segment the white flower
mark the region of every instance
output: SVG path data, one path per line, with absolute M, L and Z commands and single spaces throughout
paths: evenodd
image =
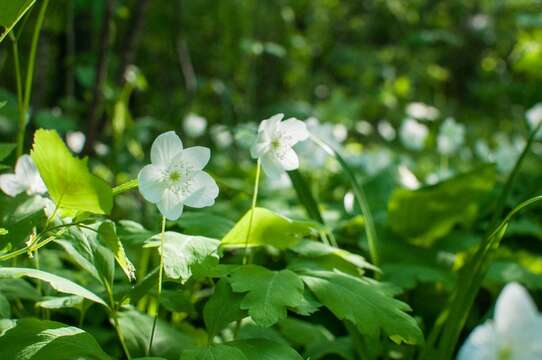
M 139 190 L 145 199 L 150 202 L 156 204 L 163 216 L 170 220 L 177 220 L 182 214 L 184 205 L 196 208 L 200 208 L 213 205 L 219 191 L 217 184 L 212 177 L 202 170 L 210 159 L 210 149 L 199 146 L 183 149 L 182 141 L 172 130 L 158 136 L 153 143 L 151 149 L 151 164 L 146 166 L 140 171 L 138 176 Z
M 187 135 L 193 138 L 197 138 L 204 134 L 207 127 L 207 121 L 204 117 L 191 113 L 184 118 L 183 124 L 183 128 Z
M 299 166 L 299 159 L 292 147 L 297 143 L 305 140 L 309 137 L 309 133 L 304 122 L 294 118 L 290 118 L 282 122 L 284 114 L 277 114 L 268 119 L 262 121 L 259 126 L 257 139 L 251 149 L 251 153 L 252 157 L 261 159 L 262 165 L 264 170 L 267 175 L 273 178 L 278 178 L 285 171 L 296 170 Z
M 228 129 L 228 128 L 223 125 L 215 125 L 211 127 L 210 131 L 212 138 L 216 145 L 220 148 L 228 148 L 233 142 L 233 137 L 231 133 Z
M 348 134 L 347 129 L 342 125 L 334 125 L 330 123 L 322 123 L 315 117 L 309 117 L 305 122 L 306 127 L 309 132 L 335 149 L 339 149 L 341 144 L 346 138 Z M 295 145 L 295 149 L 303 160 L 306 160 L 308 165 L 313 168 L 322 168 L 326 163 L 326 159 L 329 159 L 329 154 L 322 149 L 319 145 L 311 141 L 301 142 Z
M 494 319 L 476 327 L 467 339 L 458 354 L 458 360 L 531 360 L 542 359 L 542 320 L 535 305 L 526 290 L 520 285 L 516 283 L 510 283 L 503 289 L 496 302 Z
M 77 131 L 73 132 L 68 132 L 66 135 L 66 142 L 69 148 L 75 153 L 80 153 L 83 149 L 84 145 L 86 141 L 86 136 L 80 131 Z
M 437 138 L 437 147 L 440 154 L 445 155 L 450 155 L 458 151 L 461 146 L 463 145 L 465 136 L 465 126 L 456 122 L 453 118 L 450 117 L 445 120 L 440 129 L 439 134 Z
M 414 102 L 408 104 L 406 108 L 406 112 L 410 117 L 421 120 L 426 120 L 433 121 L 439 117 L 440 113 L 438 109 L 432 106 L 419 102 Z
M 396 135 L 396 131 L 392 125 L 391 124 L 391 123 L 386 120 L 382 120 L 378 123 L 377 127 L 378 133 L 387 141 L 392 141 L 395 139 Z
M 531 131 L 535 129 L 542 120 L 542 103 L 537 103 L 530 109 L 525 113 L 526 118 Z M 542 131 L 539 131 L 537 135 L 537 139 L 541 139 L 542 137 Z
M 4 174 L 0 175 L 0 189 L 9 196 L 14 197 L 23 192 L 25 192 L 29 195 L 46 193 L 47 189 L 32 159 L 29 155 L 22 155 L 17 161 L 14 174 Z
M 419 181 L 415 175 L 406 165 L 402 164 L 398 168 L 399 181 L 405 188 L 414 190 L 420 188 L 421 185 Z
M 419 150 L 423 149 L 426 140 L 429 132 L 427 127 L 413 119 L 408 118 L 403 121 L 400 131 L 400 137 L 403 145 L 409 149 L 414 150 Z

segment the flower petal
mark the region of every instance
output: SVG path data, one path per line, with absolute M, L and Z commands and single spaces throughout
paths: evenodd
M 529 324 L 531 324 L 536 320 L 538 313 L 536 306 L 530 297 L 526 289 L 517 283 L 510 283 L 502 290 L 497 300 L 495 308 L 495 324 L 498 333 L 514 337 L 526 335 L 525 330 Z
M 168 165 L 183 149 L 183 145 L 181 140 L 177 134 L 173 131 L 169 131 L 158 136 L 154 141 L 151 148 L 151 160 L 152 164 L 157 165 Z
M 491 360 L 498 359 L 499 351 L 499 346 L 498 337 L 492 323 L 488 322 L 475 328 L 469 336 L 460 350 L 458 354 L 457 360 Z
M 278 179 L 284 174 L 284 170 L 282 166 L 273 153 L 267 152 L 261 159 L 262 167 L 267 176 L 273 179 Z
M 284 114 L 280 113 L 264 120 L 260 123 L 259 130 L 259 132 L 263 132 L 268 134 L 273 133 L 276 131 L 279 125 L 281 120 L 284 118 Z
M 285 148 L 281 150 L 280 156 L 276 156 L 283 169 L 287 171 L 295 170 L 295 169 L 299 168 L 299 161 L 298 157 L 296 153 L 293 149 L 289 147 L 285 147 Z
M 295 118 L 290 118 L 281 123 L 281 129 L 287 136 L 288 143 L 291 147 L 298 142 L 306 140 L 310 134 L 305 123 Z
M 260 132 L 255 142 L 251 148 L 251 156 L 255 159 L 261 157 L 267 152 L 269 151 L 271 147 L 271 143 L 270 142 L 267 138 L 269 138 L 262 132 Z
M 200 171 L 195 174 L 192 180 L 195 184 L 195 191 L 187 197 L 185 201 L 185 205 L 196 208 L 200 208 L 210 206 L 214 204 L 215 200 L 219 193 L 219 189 L 214 179 L 208 174 L 206 172 Z
M 211 153 L 209 148 L 200 146 L 195 146 L 186 149 L 182 152 L 181 156 L 182 158 L 182 162 L 189 166 L 191 171 L 200 171 L 206 166 L 210 159 Z
M 26 185 L 20 182 L 15 174 L 2 174 L 0 177 L 0 188 L 3 192 L 9 196 L 14 197 L 26 190 Z
M 138 175 L 138 187 L 140 192 L 145 199 L 150 202 L 155 203 L 159 202 L 163 193 L 165 189 L 165 182 L 163 181 L 162 168 L 158 166 L 154 165 L 147 165 L 142 168 Z
M 157 204 L 157 206 L 162 215 L 169 220 L 174 221 L 180 218 L 182 214 L 183 210 L 183 203 L 179 195 L 167 188 L 162 194 L 160 201 Z

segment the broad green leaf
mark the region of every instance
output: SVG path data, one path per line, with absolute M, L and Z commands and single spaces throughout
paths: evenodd
M 130 353 L 134 356 L 144 356 L 148 347 L 153 324 L 154 318 L 148 315 L 144 314 L 132 309 L 119 313 L 119 324 L 126 341 Z M 163 357 L 169 359 L 178 359 L 179 354 L 185 349 L 194 348 L 196 345 L 196 340 L 190 336 L 179 331 L 161 319 L 157 320 L 152 349 L 149 355 L 154 356 Z
M 109 249 L 113 252 L 115 259 L 127 277 L 130 282 L 135 281 L 136 277 L 135 268 L 134 266 L 126 254 L 123 246 L 118 236 L 117 236 L 115 224 L 111 221 L 105 221 L 99 226 L 98 232 L 102 241 L 106 246 Z
M 0 101 L 0 109 L 6 105 L 7 103 L 7 101 Z
M 303 358 L 293 349 L 286 345 L 263 339 L 250 339 L 248 340 L 241 340 L 222 344 L 214 345 L 201 349 L 190 350 L 183 352 L 181 358 L 184 360 L 250 360 L 256 359 L 261 360 L 302 360 Z
M 230 229 L 234 226 L 234 222 L 227 218 L 208 212 L 187 212 L 176 222 L 182 229 L 184 233 L 191 235 L 197 235 L 215 238 L 221 238 L 225 236 Z
M 306 348 L 312 345 L 325 342 L 333 341 L 335 338 L 333 334 L 323 326 L 306 321 L 294 318 L 286 318 L 278 323 L 278 327 L 281 333 L 295 346 L 302 346 Z
M 208 334 L 211 339 L 229 324 L 234 321 L 241 319 L 244 315 L 240 307 L 242 295 L 233 293 L 231 287 L 225 279 L 222 279 L 216 283 L 214 293 L 210 298 L 204 307 L 203 312 L 204 321 Z
M 260 266 L 254 265 L 248 265 L 241 267 L 230 275 L 230 283 L 234 292 L 248 292 L 244 297 L 241 303 L 241 309 L 247 310 L 254 321 L 257 325 L 268 327 L 287 317 L 287 307 L 296 307 L 300 305 L 303 300 L 303 292 L 304 288 L 303 283 L 299 277 L 293 272 L 289 270 L 272 271 Z
M 83 298 L 79 296 L 65 296 L 61 297 L 49 297 L 43 300 L 36 302 L 34 306 L 39 307 L 46 309 L 53 309 L 74 308 L 78 308 L 83 302 Z
M 11 317 L 11 306 L 7 298 L 0 291 L 0 319 L 10 319 Z
M 443 237 L 457 224 L 467 224 L 473 221 L 477 215 L 480 204 L 493 188 L 496 180 L 496 174 L 494 166 L 488 166 L 460 175 L 435 185 L 416 190 L 398 189 L 392 195 L 388 205 L 389 221 L 393 230 L 417 244 L 430 245 L 437 239 Z
M 410 307 L 405 303 L 391 297 L 388 292 L 379 284 L 364 278 L 355 277 L 341 272 L 319 271 L 308 271 L 300 276 L 320 302 L 325 306 L 338 318 L 342 320 L 348 320 L 355 324 L 361 333 L 374 338 L 379 336 L 382 332 L 395 340 L 401 340 L 410 344 L 423 344 L 423 335 L 414 318 L 406 314 L 405 311 L 410 311 Z
M 311 233 L 311 228 L 314 224 L 307 222 L 291 220 L 264 208 L 255 208 L 254 210 L 252 226 L 250 230 L 250 237 L 248 240 L 248 246 L 257 246 L 270 245 L 280 249 L 284 249 L 296 244 L 305 236 Z M 221 245 L 228 247 L 244 247 L 247 242 L 247 236 L 252 210 L 249 210 L 235 225 L 222 240 Z
M 0 17 L 0 43 L 4 38 L 12 29 L 15 25 L 22 17 L 32 6 L 35 2 L 35 0 L 11 0 L 7 1 L 3 1 L 1 6 Z
M 112 360 L 100 347 L 96 340 L 84 330 L 57 322 L 27 318 L 28 319 L 16 320 L 15 326 L 6 331 L 0 338 L 0 359 L 33 360 L 68 360 L 79 359 Z
M 15 149 L 16 145 L 11 143 L 0 143 L 0 161 L 2 161 L 6 159 L 11 153 L 14 149 Z M 1 105 L 0 108 L 2 107 Z
M 111 187 L 105 182 L 89 172 L 88 168 L 87 159 L 80 159 L 73 156 L 68 149 L 56 131 L 40 129 L 35 132 L 33 148 L 31 155 L 47 187 L 49 194 L 59 209 L 61 209 L 70 214 L 85 211 L 97 214 L 108 214 L 111 210 L 113 204 Z
M 406 290 L 414 288 L 420 283 L 436 283 L 440 284 L 445 288 L 449 289 L 454 285 L 455 279 L 454 275 L 450 269 L 446 269 L 443 267 L 434 265 L 411 263 L 390 263 L 382 265 L 383 276 L 383 280 L 394 284 Z
M 164 271 L 167 276 L 172 279 L 180 279 L 184 284 L 192 275 L 192 267 L 198 264 L 202 264 L 210 257 L 218 259 L 217 249 L 220 243 L 218 240 L 200 236 L 192 236 L 169 231 L 164 233 L 163 253 Z M 161 234 L 157 234 L 150 239 L 145 246 L 152 247 L 160 247 L 160 242 Z
M 101 304 L 107 307 L 106 303 L 99 296 L 77 284 L 69 280 L 47 272 L 39 270 L 27 268 L 0 268 L 0 279 L 10 279 L 24 277 L 29 277 L 47 282 L 50 286 L 59 292 L 80 296 L 96 303 Z
M 0 293 L 4 295 L 7 299 L 12 300 L 24 300 L 37 301 L 41 298 L 41 294 L 31 285 L 26 281 L 22 279 L 0 279 Z
M 44 221 L 46 217 L 43 209 L 46 203 L 44 198 L 40 196 L 34 196 L 30 197 L 25 194 L 21 194 L 14 198 L 8 197 L 0 193 L 0 222 L 4 228 L 9 232 L 0 238 L 0 247 L 3 247 L 10 242 L 13 247 L 21 246 L 23 242 L 27 241 L 28 237 L 33 231 L 34 227 L 38 226 Z

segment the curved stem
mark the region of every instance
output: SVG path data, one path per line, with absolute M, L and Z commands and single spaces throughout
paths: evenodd
M 254 214 L 256 206 L 259 188 L 260 179 L 261 171 L 261 161 L 262 160 L 258 159 L 255 179 L 254 188 L 250 213 L 249 224 L 246 235 L 244 248 L 243 265 L 246 265 L 249 261 L 248 243 L 249 243 L 254 218 Z
M 112 189 L 113 195 L 114 196 L 118 195 L 125 192 L 135 188 L 138 186 L 138 181 L 137 179 L 133 179 L 117 186 Z
M 160 303 L 160 298 L 162 289 L 163 269 L 163 250 L 165 233 L 166 219 L 165 217 L 162 217 L 162 223 L 160 241 L 160 251 L 159 249 L 160 257 L 159 274 L 158 278 L 157 291 L 157 295 L 158 301 L 155 316 L 153 322 L 149 344 L 145 355 L 149 355 L 151 351 L 157 322 L 159 313 Z

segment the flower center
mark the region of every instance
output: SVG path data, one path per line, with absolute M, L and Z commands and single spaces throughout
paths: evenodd
M 510 360 L 512 357 L 512 350 L 509 346 L 505 346 L 501 348 L 498 355 L 498 360 Z
M 182 177 L 180 173 L 177 171 L 175 170 L 170 172 L 168 177 L 170 182 L 175 183 L 180 181 Z

